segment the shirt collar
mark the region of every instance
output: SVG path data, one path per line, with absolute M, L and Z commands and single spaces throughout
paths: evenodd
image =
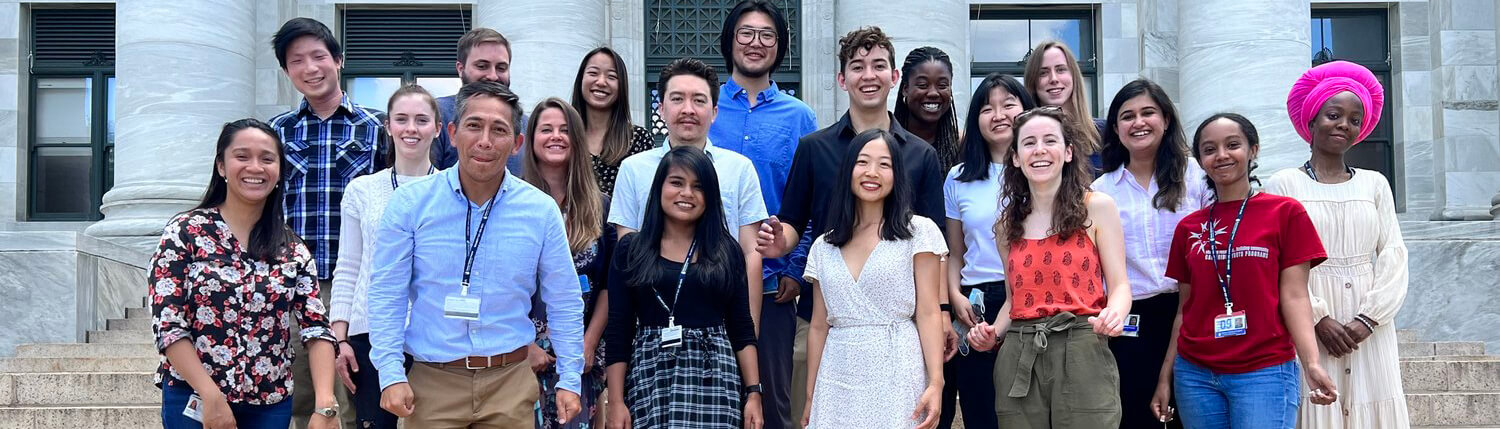
M 840 136 L 852 138 L 856 133 L 852 126 L 852 120 L 849 112 L 847 110 L 842 117 L 834 125 L 839 131 Z M 890 112 L 886 112 L 889 118 L 890 127 L 887 131 L 893 135 L 902 144 L 906 143 L 906 135 L 909 132 L 903 128 Z
M 1126 180 L 1130 180 L 1130 174 L 1127 175 L 1128 171 L 1123 165 L 1115 170 L 1104 174 L 1112 179 L 1107 181 L 1117 185 L 1121 185 L 1125 183 Z
M 746 89 L 738 84 L 732 77 L 723 84 L 721 94 L 728 94 L 729 98 L 738 99 L 743 96 L 748 101 L 748 93 Z M 774 79 L 766 89 L 757 94 L 757 105 L 773 101 L 780 93 L 779 88 Z
M 469 201 L 467 197 L 463 192 L 462 186 L 459 177 L 459 165 L 453 167 L 439 172 L 447 182 L 449 186 L 458 198 L 465 201 Z M 507 170 L 503 176 L 501 184 L 492 200 L 497 200 L 507 191 L 511 188 L 517 185 L 515 174 Z
M 334 111 L 334 115 L 339 114 L 339 111 L 350 112 L 354 111 L 352 100 L 348 97 L 347 93 L 342 93 L 340 100 L 339 107 Z M 305 96 L 304 96 L 299 105 L 298 110 L 302 115 L 316 116 L 316 112 L 314 112 Z
M 663 155 L 673 149 L 673 143 L 670 136 L 669 136 L 659 148 Z M 704 152 L 712 158 L 712 151 L 717 150 L 710 139 L 705 139 Z

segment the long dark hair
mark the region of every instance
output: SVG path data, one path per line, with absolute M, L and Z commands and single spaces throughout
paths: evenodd
M 262 207 L 262 211 L 250 234 L 245 246 L 252 257 L 258 259 L 267 259 L 275 257 L 278 252 L 287 250 L 289 243 L 301 241 L 290 231 L 284 220 L 282 178 L 278 176 L 274 187 Z M 271 137 L 274 142 L 280 166 L 280 171 L 284 174 L 289 168 L 279 136 L 268 124 L 253 118 L 247 118 L 225 123 L 217 140 L 215 158 L 212 167 L 211 179 L 201 201 L 193 210 L 216 208 L 223 204 L 227 197 L 226 177 L 219 172 L 218 167 L 223 164 L 226 151 L 238 133 L 245 130 L 254 130 L 262 132 Z
M 1191 154 L 1195 160 L 1201 159 L 1200 145 L 1203 130 L 1211 123 L 1221 119 L 1227 119 L 1237 124 L 1245 138 L 1249 147 L 1253 149 L 1259 147 L 1258 133 L 1254 125 L 1248 118 L 1236 113 L 1224 113 L 1220 112 L 1213 115 L 1204 120 L 1196 129 L 1191 147 Z M 1252 173 L 1258 167 L 1258 163 L 1252 158 L 1249 162 L 1249 169 L 1247 173 L 1251 182 L 1258 185 L 1262 182 Z M 1205 174 L 1204 179 L 1209 189 L 1217 193 L 1214 182 Z
M 859 154 L 865 146 L 876 140 L 881 140 L 889 147 L 893 174 L 891 192 L 883 201 L 880 238 L 887 241 L 910 239 L 913 235 L 910 225 L 912 216 L 910 186 L 907 181 L 900 152 L 895 146 L 897 141 L 893 135 L 884 130 L 877 128 L 858 133 L 847 147 L 835 180 L 843 185 L 836 185 L 826 219 L 830 228 L 824 237 L 825 241 L 839 248 L 851 241 L 860 221 L 857 198 L 854 194 L 852 182 L 854 168 Z
M 610 57 L 616 72 L 618 85 L 615 100 L 611 109 L 602 147 L 599 156 L 604 163 L 610 165 L 618 165 L 628 153 L 633 135 L 633 127 L 631 120 L 629 98 L 630 93 L 628 75 L 625 62 L 621 56 L 609 47 L 599 47 L 587 53 L 581 61 L 574 82 L 571 100 L 572 107 L 581 113 L 585 132 L 590 126 L 587 113 L 588 106 L 584 96 L 585 89 L 582 81 L 590 59 L 597 54 L 605 54 Z M 581 141 L 575 144 L 585 144 Z
M 1011 75 L 995 72 L 988 75 L 982 80 L 973 94 L 969 106 L 962 146 L 962 153 L 957 181 L 968 182 L 988 179 L 990 164 L 996 161 L 992 159 L 988 144 L 980 129 L 979 118 L 981 110 L 989 103 L 989 94 L 998 88 L 1014 96 L 1020 101 L 1023 111 L 1035 108 L 1035 103 L 1031 95 L 1017 79 Z
M 659 163 L 646 203 L 641 229 L 632 235 L 630 244 L 621 258 L 616 258 L 617 269 L 627 272 L 627 283 L 632 286 L 650 285 L 661 280 L 658 270 L 649 269 L 660 254 L 660 244 L 666 221 L 661 203 L 663 186 L 672 167 L 680 168 L 696 176 L 703 195 L 703 213 L 696 223 L 694 237 L 697 244 L 697 260 L 690 271 L 701 283 L 712 285 L 720 285 L 727 290 L 736 279 L 745 280 L 744 256 L 735 238 L 725 229 L 719 181 L 711 161 L 703 150 L 690 146 L 679 146 L 668 152 Z
M 1015 133 L 1003 172 L 1004 180 L 1001 199 L 1004 209 L 995 229 L 997 237 L 1004 237 L 1006 243 L 1011 243 L 1021 238 L 1024 232 L 1023 223 L 1032 211 L 1032 196 L 1029 182 L 1018 165 L 1017 153 L 1022 125 L 1039 118 L 1048 118 L 1060 124 L 1066 148 L 1072 150 L 1072 160 L 1065 163 L 1062 170 L 1061 183 L 1054 199 L 1053 213 L 1048 235 L 1058 235 L 1065 239 L 1089 226 L 1088 213 L 1085 197 L 1090 188 L 1091 176 L 1086 153 L 1082 147 L 1087 144 L 1077 126 L 1064 110 L 1054 105 L 1029 110 L 1016 118 L 1013 129 Z
M 1101 153 L 1103 172 L 1111 172 L 1123 167 L 1130 161 L 1129 150 L 1123 145 L 1118 134 L 1119 114 L 1124 102 L 1141 95 L 1148 95 L 1157 106 L 1167 125 L 1156 153 L 1153 175 L 1158 184 L 1159 190 L 1153 198 L 1153 205 L 1156 209 L 1176 212 L 1186 192 L 1185 179 L 1188 151 L 1179 118 L 1173 104 L 1168 95 L 1160 86 L 1149 80 L 1142 78 L 1128 83 L 1119 90 L 1109 107 Z
M 896 121 L 904 127 L 909 127 L 912 114 L 906 103 L 905 91 L 908 87 L 915 68 L 920 65 L 929 62 L 937 62 L 945 67 L 952 76 L 953 66 L 948 54 L 935 47 L 923 46 L 913 50 L 906 57 L 901 68 L 901 75 L 893 115 Z M 958 125 L 956 113 L 956 106 L 952 102 L 939 120 L 939 128 L 934 137 L 934 141 L 929 142 L 941 154 L 955 154 L 960 150 L 959 145 Z M 948 158 L 942 162 L 951 162 Z M 944 169 L 950 166 L 944 164 Z M 952 84 L 950 80 L 950 91 Z

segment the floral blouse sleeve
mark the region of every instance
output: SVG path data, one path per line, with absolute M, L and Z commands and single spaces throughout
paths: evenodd
M 303 342 L 320 339 L 332 342 L 336 341 L 331 329 L 327 308 L 321 298 L 316 265 L 308 248 L 302 242 L 294 243 L 292 262 L 295 266 L 295 293 L 292 299 L 292 311 L 299 316 L 300 326 L 300 337 Z
M 184 281 L 187 277 L 188 267 L 195 252 L 191 235 L 193 230 L 201 230 L 201 226 L 192 224 L 193 217 L 184 213 L 175 218 L 165 226 L 159 245 L 148 266 L 150 287 L 148 294 L 151 301 L 154 331 L 158 350 L 164 353 L 167 347 L 178 340 L 187 339 L 191 341 L 190 334 L 191 330 L 183 314 L 190 314 L 188 303 L 189 294 L 184 293 Z

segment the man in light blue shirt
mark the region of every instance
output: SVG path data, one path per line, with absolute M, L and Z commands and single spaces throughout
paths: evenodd
M 786 21 L 779 9 L 768 0 L 743 0 L 726 15 L 720 34 L 720 52 L 732 74 L 721 88 L 717 114 L 709 132 L 710 139 L 723 148 L 742 154 L 751 160 L 758 175 L 765 205 L 770 213 L 778 212 L 799 138 L 818 129 L 814 113 L 806 104 L 781 90 L 772 79 L 789 49 L 790 39 Z M 793 428 L 793 419 L 801 419 L 801 413 L 794 414 L 793 387 L 793 368 L 794 342 L 799 326 L 795 301 L 800 292 L 807 245 L 797 247 L 788 257 L 763 259 L 763 296 L 751 295 L 752 299 L 761 301 L 759 317 L 761 330 L 757 343 L 761 380 L 765 387 L 763 406 L 765 429 Z M 810 246 L 812 237 L 804 237 Z
M 467 84 L 458 92 L 458 119 L 448 126 L 458 152 L 458 166 L 397 188 L 382 218 L 372 263 L 374 267 L 368 293 L 373 362 L 379 373 L 383 408 L 406 419 L 410 427 L 450 426 L 531 427 L 538 393 L 537 380 L 526 362 L 527 348 L 537 336 L 529 317 L 532 296 L 538 294 L 545 306 L 560 379 L 557 393 L 559 420 L 566 421 L 577 415 L 582 365 L 582 301 L 560 211 L 551 197 L 505 171 L 505 160 L 521 147 L 518 98 L 501 83 L 481 81 Z M 403 368 L 403 351 L 415 361 L 409 374 Z

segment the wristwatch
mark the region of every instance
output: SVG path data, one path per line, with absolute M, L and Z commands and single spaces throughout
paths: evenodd
M 332 418 L 337 416 L 338 412 L 338 406 L 339 405 L 335 404 L 331 407 L 314 409 L 314 413 L 322 416 Z
M 748 385 L 743 388 L 745 397 L 752 393 L 763 394 L 763 384 L 754 384 L 752 385 Z

